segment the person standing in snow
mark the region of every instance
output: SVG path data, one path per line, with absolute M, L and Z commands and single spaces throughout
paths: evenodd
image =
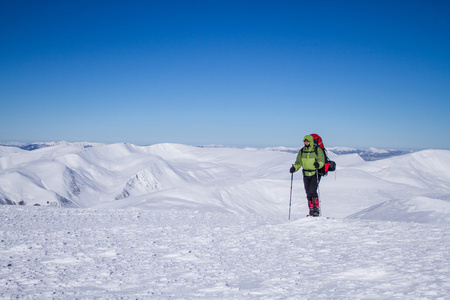
M 295 163 L 290 169 L 290 173 L 297 172 L 301 168 L 303 168 L 303 178 L 306 195 L 308 200 L 309 212 L 310 216 L 319 216 L 320 214 L 319 200 L 317 191 L 320 177 L 317 171 L 325 165 L 325 156 L 323 150 L 319 147 L 315 146 L 313 137 L 310 135 L 306 135 L 303 140 L 304 146 L 300 150 L 297 156 Z

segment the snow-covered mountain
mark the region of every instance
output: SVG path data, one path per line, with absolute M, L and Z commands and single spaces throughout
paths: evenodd
M 297 154 L 283 149 L 244 149 L 209 146 L 198 147 L 175 144 L 161 144 L 143 147 L 129 144 L 98 145 L 87 148 L 83 145 L 61 144 L 29 151 L 14 147 L 0 147 L 0 202 L 20 205 L 0 205 L 0 298 L 9 299 L 240 299 L 403 299 L 408 298 L 445 299 L 450 291 L 450 236 L 448 232 L 450 221 L 450 151 L 429 150 L 373 161 L 365 161 L 357 153 L 338 155 L 330 151 L 330 156 L 337 164 L 337 170 L 321 180 L 320 191 L 324 218 L 308 218 L 301 173 L 294 173 L 291 220 L 287 220 L 291 177 L 288 171 Z
M 412 150 L 397 150 L 391 149 L 387 150 L 383 149 L 378 149 L 373 147 L 366 149 L 360 149 L 345 147 L 330 147 L 325 149 L 329 152 L 331 152 L 338 155 L 357 154 L 364 160 L 369 161 L 377 160 L 411 153 L 415 152 Z M 299 148 L 278 147 L 267 147 L 266 150 L 278 151 L 290 153 L 298 153 Z
M 339 155 L 348 154 L 352 154 L 356 153 L 362 158 L 367 161 L 371 161 L 376 160 L 388 158 L 394 156 L 398 156 L 406 154 L 413 153 L 413 150 L 403 150 L 387 149 L 389 150 L 383 149 L 378 149 L 373 147 L 366 149 L 359 149 L 344 147 L 332 147 L 327 150 Z
M 296 154 L 279 149 L 245 149 L 210 146 L 199 147 L 175 144 L 159 144 L 145 147 L 127 144 L 98 145 L 86 148 L 85 144 L 72 144 L 60 143 L 50 147 L 46 147 L 32 151 L 9 147 L 0 147 L 0 204 L 46 205 L 87 208 L 125 208 L 129 207 L 156 208 L 172 205 L 188 209 L 205 206 L 226 211 L 281 215 L 285 211 L 290 182 L 289 166 L 294 162 Z M 326 214 L 332 217 L 345 217 L 351 215 L 360 218 L 373 215 L 373 210 L 384 206 L 396 207 L 401 203 L 405 210 L 426 209 L 416 202 L 434 202 L 427 211 L 439 211 L 442 217 L 442 208 L 436 202 L 447 205 L 450 197 L 450 151 L 440 150 L 427 150 L 375 161 L 364 161 L 359 154 L 337 155 L 330 151 L 329 155 L 337 164 L 337 171 L 324 178 L 321 184 L 320 191 Z M 294 185 L 294 206 L 305 208 L 301 173 L 296 173 Z
M 52 147 L 58 145 L 69 145 L 82 146 L 86 148 L 98 146 L 103 145 L 105 145 L 101 143 L 81 142 L 76 142 L 72 143 L 72 142 L 61 141 L 59 142 L 37 142 L 29 144 L 25 143 L 10 142 L 6 143 L 0 143 L 0 146 L 2 146 L 17 147 L 24 150 L 28 150 L 30 151 L 48 147 Z

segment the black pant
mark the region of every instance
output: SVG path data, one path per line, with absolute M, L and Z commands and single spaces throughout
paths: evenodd
M 319 180 L 317 175 L 312 175 L 314 176 L 304 176 L 303 178 L 305 191 L 308 199 L 311 199 L 318 198 L 317 188 L 320 181 L 320 177 Z

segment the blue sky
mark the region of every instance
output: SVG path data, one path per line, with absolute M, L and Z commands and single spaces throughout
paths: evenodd
M 321 134 L 327 146 L 370 147 L 406 149 L 437 148 L 450 149 L 450 1 L 141 1 L 17 1 L 0 2 L 0 142 L 85 141 L 109 143 L 124 142 L 145 145 L 165 142 L 189 144 L 214 144 L 257 147 L 278 146 L 299 147 L 304 134 L 313 133 Z

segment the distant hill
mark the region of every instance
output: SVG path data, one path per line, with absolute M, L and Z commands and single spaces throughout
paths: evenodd
M 373 148 L 373 147 L 366 149 L 358 149 L 346 147 L 331 147 L 326 150 L 338 155 L 353 154 L 358 154 L 364 161 L 370 161 L 387 158 L 389 157 L 402 155 L 415 152 L 412 150 L 401 150 L 389 149 L 389 150 Z M 77 142 L 73 143 L 63 141 L 59 142 L 38 142 L 29 144 L 12 142 L 10 143 L 0 143 L 0 146 L 16 147 L 24 150 L 31 151 L 43 148 L 56 146 L 59 145 L 80 146 L 87 148 L 105 145 L 101 143 L 83 142 Z M 279 147 L 255 148 L 255 149 L 277 151 L 291 153 L 298 153 L 299 148 L 290 148 L 281 146 Z M 228 147 L 220 145 L 198 145 L 199 148 L 236 148 L 234 147 Z
M 339 155 L 350 154 L 357 154 L 366 161 L 370 161 L 387 158 L 389 157 L 402 155 L 412 153 L 415 151 L 411 150 L 406 151 L 390 149 L 388 150 L 374 148 L 364 149 L 358 149 L 343 147 L 332 147 L 327 150 Z
M 405 151 L 392 149 L 388 150 L 374 148 L 364 149 L 359 149 L 344 147 L 331 147 L 326 149 L 328 151 L 338 155 L 354 154 L 358 154 L 363 160 L 367 161 L 371 161 L 381 159 L 389 158 L 389 157 L 402 155 L 411 153 L 415 152 L 413 150 L 409 150 Z M 275 147 L 265 148 L 267 150 L 278 151 L 292 153 L 298 153 L 299 148 Z
M 105 145 L 101 143 L 83 142 L 77 142 L 73 143 L 69 142 L 61 141 L 59 142 L 37 142 L 29 144 L 23 143 L 18 143 L 14 142 L 8 143 L 0 143 L 0 146 L 3 146 L 16 147 L 24 150 L 31 151 L 43 148 L 56 146 L 57 145 L 68 145 L 83 146 L 84 148 L 88 148 L 96 146 Z

